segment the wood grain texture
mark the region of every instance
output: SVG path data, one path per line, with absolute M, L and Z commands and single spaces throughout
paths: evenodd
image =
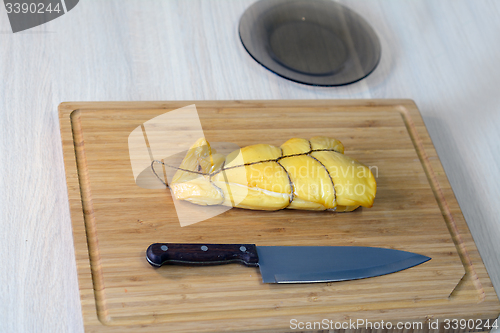
M 464 319 L 493 319 L 500 313 L 500 305 L 419 113 L 413 102 L 405 100 L 226 101 L 115 103 L 65 103 L 60 106 L 61 126 L 85 326 L 89 331 L 140 330 L 216 331 L 222 327 L 237 331 L 242 322 L 259 322 L 259 329 L 285 331 L 293 318 L 329 318 L 340 322 L 344 316 L 380 321 L 429 321 L 429 313 L 441 321 L 449 317 Z M 233 209 L 203 222 L 183 228 L 179 225 L 169 193 L 165 189 L 151 190 L 136 186 L 129 161 L 128 135 L 144 122 L 169 111 L 195 103 L 207 140 L 226 142 L 232 138 L 240 147 L 265 141 L 277 145 L 291 137 L 334 136 L 344 143 L 347 154 L 377 168 L 378 193 L 374 207 L 344 214 L 292 211 L 265 212 Z M 261 245 L 340 245 L 381 246 L 415 252 L 433 257 L 430 262 L 399 273 L 370 279 L 326 284 L 272 285 L 262 284 L 257 270 L 235 265 L 220 267 L 171 267 L 154 270 L 145 259 L 145 250 L 151 242 L 254 243 Z
M 86 0 L 80 2 L 70 13 L 39 27 L 17 34 L 11 34 L 6 11 L 0 7 L 0 219 L 3 228 L 0 234 L 0 332 L 82 332 L 83 328 L 58 121 L 57 106 L 63 101 L 226 100 L 279 99 L 396 98 L 410 98 L 416 101 L 452 188 L 442 191 L 455 194 L 494 285 L 500 291 L 500 227 L 498 223 L 500 187 L 498 178 L 500 130 L 498 83 L 500 75 L 498 63 L 499 45 L 493 42 L 500 33 L 500 2 L 491 0 L 426 0 L 408 1 L 386 0 L 344 0 L 340 2 L 360 13 L 374 28 L 382 41 L 382 60 L 374 73 L 357 84 L 336 88 L 308 87 L 281 79 L 254 62 L 239 43 L 237 32 L 238 18 L 253 0 L 152 1 L 108 1 Z M 251 321 L 246 327 L 253 328 Z

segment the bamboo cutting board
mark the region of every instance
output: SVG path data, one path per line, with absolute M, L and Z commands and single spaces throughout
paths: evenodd
M 417 108 L 410 100 L 302 100 L 298 101 L 227 101 L 64 103 L 60 105 L 60 119 L 85 330 L 112 332 L 144 332 L 157 331 L 180 332 L 265 330 L 274 332 L 290 330 L 290 319 L 309 321 L 362 319 L 376 321 L 428 321 L 447 318 L 484 319 L 496 318 L 500 312 L 499 302 Z M 266 143 L 278 146 L 290 138 L 322 135 L 337 138 L 345 144 L 345 154 L 373 167 L 378 189 L 373 209 L 363 208 L 344 214 L 287 210 L 269 212 L 232 209 L 200 223 L 181 227 L 169 191 L 163 188 L 149 189 L 136 186 L 129 155 L 128 138 L 131 132 L 149 120 L 168 112 L 195 103 L 206 140 L 210 142 L 231 142 L 241 147 L 258 143 Z M 431 257 L 431 261 L 404 271 L 370 279 L 332 283 L 280 285 L 262 283 L 258 269 L 235 264 L 206 267 L 167 266 L 155 270 L 145 259 L 145 249 L 153 242 L 233 243 L 253 243 L 259 245 L 330 245 L 386 247 L 419 253 Z

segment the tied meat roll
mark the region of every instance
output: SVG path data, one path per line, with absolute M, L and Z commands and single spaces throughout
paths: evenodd
M 335 139 L 324 137 L 314 137 L 309 140 L 298 138 L 292 138 L 279 147 L 266 144 L 256 144 L 236 150 L 225 156 L 216 152 L 204 138 L 199 139 L 187 153 L 169 185 L 176 199 L 188 201 L 200 205 L 222 205 L 247 209 L 262 210 L 298 209 L 303 210 L 332 210 L 340 212 L 352 211 L 360 206 L 372 207 L 376 192 L 376 181 L 370 169 L 352 158 L 344 155 L 344 148 L 341 142 Z

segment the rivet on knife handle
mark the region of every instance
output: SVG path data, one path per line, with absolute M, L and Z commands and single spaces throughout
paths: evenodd
M 159 267 L 165 264 L 204 265 L 213 265 L 226 264 L 234 262 L 238 262 L 248 266 L 258 266 L 259 260 L 255 244 L 213 244 L 195 243 L 187 244 L 165 243 L 156 243 L 150 245 L 146 252 L 146 257 L 149 263 L 155 267 Z

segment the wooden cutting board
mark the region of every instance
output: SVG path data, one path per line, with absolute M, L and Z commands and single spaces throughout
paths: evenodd
M 418 110 L 411 100 L 291 100 L 287 101 L 215 101 L 62 103 L 59 108 L 61 128 L 85 330 L 112 332 L 140 332 L 163 331 L 175 332 L 230 331 L 289 331 L 291 319 L 307 322 L 326 319 L 337 322 L 361 319 L 375 321 L 431 321 L 458 318 L 486 320 L 496 318 L 500 312 L 499 302 Z M 147 189 L 136 185 L 129 156 L 128 137 L 132 131 L 153 118 L 192 104 L 196 106 L 205 137 L 210 142 L 231 142 L 242 147 L 258 143 L 278 145 L 293 137 L 331 136 L 344 142 L 346 154 L 373 168 L 378 187 L 373 209 L 362 208 L 350 213 L 315 212 L 287 210 L 269 212 L 232 209 L 202 222 L 181 227 L 169 191 L 163 188 Z M 312 245 L 375 246 L 415 252 L 431 257 L 429 262 L 397 273 L 361 280 L 329 283 L 276 285 L 262 283 L 258 269 L 235 264 L 206 267 L 167 266 L 155 270 L 145 259 L 145 249 L 153 242 L 252 243 L 259 245 Z

